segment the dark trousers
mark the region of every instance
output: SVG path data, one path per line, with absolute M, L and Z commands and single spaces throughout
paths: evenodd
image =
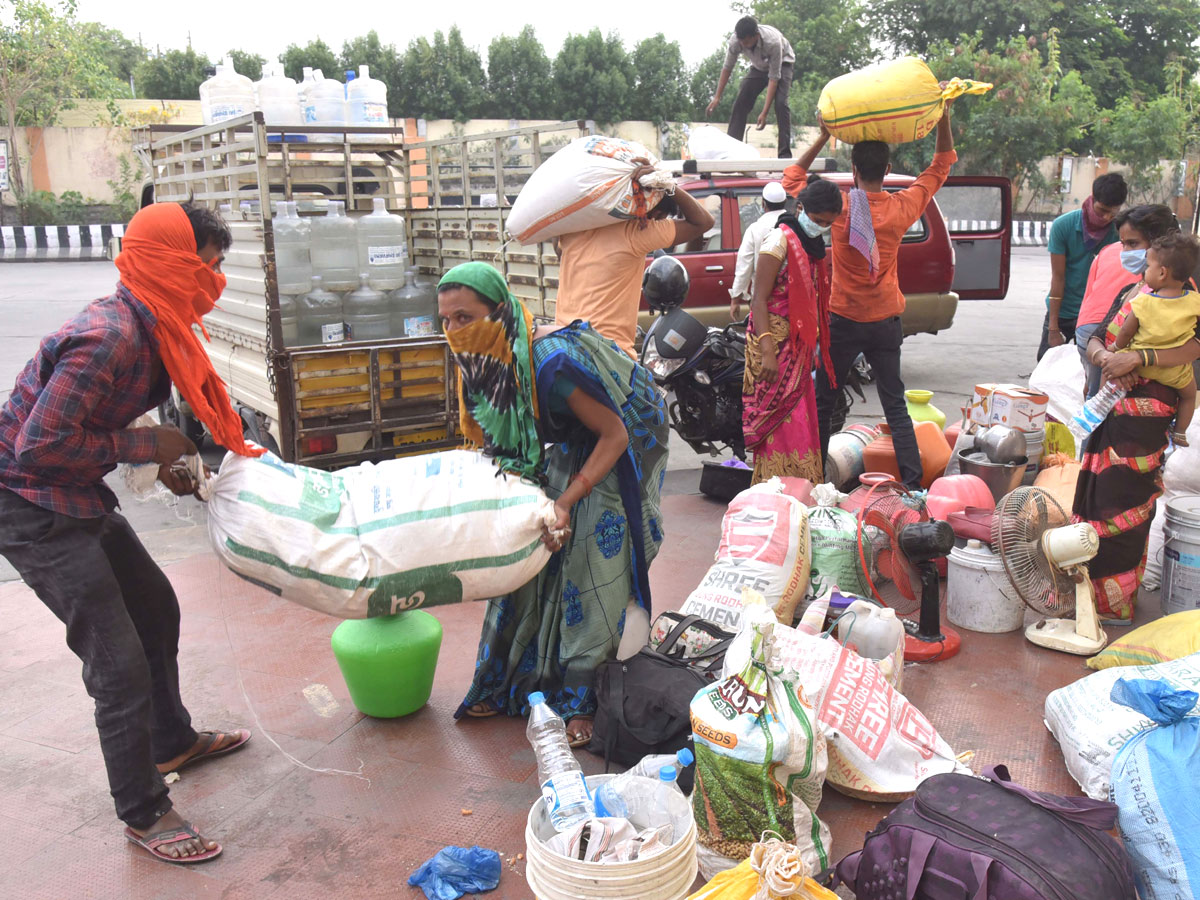
M 1077 314 L 1073 314 L 1068 318 L 1059 318 L 1058 323 L 1059 330 L 1063 336 L 1065 345 L 1074 343 Z M 1044 318 L 1039 347 L 1036 358 L 1039 362 L 1049 349 L 1049 310 Z
M 830 354 L 839 386 L 843 384 L 858 354 L 862 353 L 873 370 L 879 398 L 891 433 L 901 481 L 911 489 L 920 489 L 923 472 L 917 441 L 904 396 L 905 389 L 900 372 L 900 353 L 903 337 L 900 316 L 894 316 L 878 322 L 860 323 L 832 313 L 831 320 Z M 816 402 L 822 458 L 827 455 L 831 419 L 838 393 L 830 384 L 823 366 L 817 366 Z
M 0 489 L 0 550 L 42 602 L 65 624 L 67 645 L 82 660 L 84 686 L 95 702 L 95 718 L 117 816 L 130 826 L 145 830 L 172 807 L 166 786 L 155 766 L 188 750 L 198 740 L 180 696 L 177 660 L 180 618 L 178 602 L 169 580 L 153 561 L 123 516 L 115 513 L 92 519 L 78 519 L 42 508 L 5 489 Z
M 728 130 L 728 134 L 740 141 L 744 141 L 748 116 L 754 107 L 758 97 L 769 84 L 768 73 L 752 67 L 742 79 L 733 106 Z M 791 122 L 788 95 L 793 76 L 793 65 L 787 62 L 782 67 L 774 103 L 778 132 L 778 158 L 791 158 L 790 138 Z

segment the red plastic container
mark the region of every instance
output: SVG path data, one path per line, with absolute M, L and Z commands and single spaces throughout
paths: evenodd
M 914 430 L 917 440 L 923 469 L 922 487 L 929 487 L 943 472 L 951 457 L 951 448 L 947 445 L 941 430 L 932 421 L 914 422 Z M 900 477 L 890 430 L 886 425 L 881 425 L 881 434 L 864 449 L 863 458 L 865 471 L 885 473 L 899 481 Z

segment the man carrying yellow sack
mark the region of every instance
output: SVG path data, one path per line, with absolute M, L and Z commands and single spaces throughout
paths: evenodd
M 832 416 L 838 391 L 858 354 L 863 353 L 875 372 L 877 391 L 890 429 L 902 482 L 911 489 L 920 489 L 922 476 L 921 459 L 911 419 L 908 415 L 900 369 L 900 352 L 903 336 L 901 317 L 906 301 L 899 288 L 897 263 L 901 241 L 908 228 L 921 217 L 935 192 L 943 185 L 956 158 L 950 124 L 950 101 L 946 101 L 945 111 L 938 123 L 935 151 L 931 165 L 903 191 L 883 191 L 883 180 L 890 170 L 890 148 L 885 142 L 869 140 L 855 144 L 852 151 L 854 186 L 845 207 L 832 226 L 833 273 L 830 306 L 830 351 L 836 383 L 830 380 L 823 368 L 818 368 L 816 405 L 822 457 L 827 454 Z M 831 136 L 823 123 L 820 138 L 782 175 L 785 191 L 794 196 L 807 185 L 808 169 Z

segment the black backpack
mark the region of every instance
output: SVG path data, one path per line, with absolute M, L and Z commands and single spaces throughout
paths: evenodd
M 648 754 L 672 754 L 691 742 L 690 704 L 696 693 L 719 678 L 724 655 L 734 635 L 692 614 L 685 618 L 670 632 L 657 649 L 646 646 L 630 659 L 608 661 L 597 670 L 595 687 L 598 705 L 588 752 L 603 756 L 608 767 L 615 763 L 623 768 L 633 766 Z M 719 640 L 699 655 L 686 659 L 682 658 L 683 648 L 676 645 L 682 633 L 693 627 L 701 628 Z M 686 793 L 691 791 L 694 777 L 694 764 L 680 773 L 679 786 Z

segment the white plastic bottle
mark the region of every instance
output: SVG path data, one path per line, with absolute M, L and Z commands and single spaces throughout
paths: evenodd
M 887 681 L 896 689 L 900 689 L 904 657 L 905 630 L 894 609 L 887 607 L 881 607 L 862 599 L 855 599 L 850 604 L 838 620 L 838 640 L 854 644 L 861 658 L 874 660 Z
M 1098 393 L 1084 403 L 1079 413 L 1073 417 L 1072 430 L 1085 436 L 1090 435 L 1103 421 L 1121 399 L 1126 395 L 1126 391 L 1112 382 L 1107 382 Z
M 342 299 L 338 294 L 325 289 L 320 275 L 314 275 L 312 279 L 313 289 L 298 302 L 299 333 L 303 344 L 322 344 L 339 342 L 345 339 L 344 318 Z
M 292 347 L 300 344 L 299 298 L 295 295 L 279 293 L 279 302 L 282 336 L 284 347 Z
M 200 94 L 203 121 L 207 125 L 215 124 L 251 112 L 255 109 L 255 94 L 253 84 L 249 78 L 238 74 L 235 69 L 230 56 L 216 67 L 216 74 L 200 85 Z
M 279 204 L 280 213 L 272 222 L 273 227 L 278 287 L 280 294 L 304 295 L 310 291 L 313 272 L 310 256 L 311 230 L 308 221 L 297 214 L 295 203 L 284 201 Z
M 671 766 L 678 773 L 694 762 L 694 755 L 691 750 L 685 747 L 673 754 L 658 754 L 646 756 L 624 774 L 653 778 L 658 777 L 663 767 Z
M 305 117 L 308 124 L 320 126 L 344 126 L 346 122 L 345 113 L 345 92 L 344 85 L 335 79 L 325 77 L 317 68 L 314 72 L 314 85 L 309 89 L 308 102 Z M 312 136 L 311 141 L 340 142 L 341 136 L 334 134 L 328 135 Z
M 580 766 L 568 746 L 564 722 L 546 703 L 543 693 L 537 692 L 529 694 L 530 712 L 526 735 L 533 748 L 537 761 L 539 782 L 550 820 L 555 830 L 561 832 L 594 815 L 594 807 Z
M 312 124 L 312 121 L 308 118 L 309 108 L 309 93 L 316 82 L 313 67 L 304 66 L 302 73 L 302 79 L 297 88 L 301 119 L 304 124 Z
M 436 334 L 437 320 L 436 298 L 432 299 L 415 284 L 415 269 L 410 267 L 405 274 L 405 285 L 391 294 L 392 322 L 392 332 L 394 337 L 428 337 Z
M 677 772 L 673 766 L 663 766 L 660 771 L 659 778 L 654 795 L 654 801 L 648 811 L 646 827 L 657 828 L 669 825 L 671 830 L 663 835 L 664 842 L 673 843 L 690 829 L 693 816 L 691 805 L 678 786 L 677 781 Z
M 351 81 L 347 72 L 347 98 L 348 120 L 352 125 L 383 126 L 388 125 L 387 106 L 387 85 L 380 80 L 370 77 L 369 66 L 365 64 L 359 66 L 358 76 Z
M 355 221 L 344 214 L 344 205 L 342 201 L 330 201 L 325 215 L 311 219 L 311 258 L 313 274 L 322 276 L 326 289 L 334 291 L 351 291 L 359 286 L 357 235 Z
M 406 240 L 405 222 L 402 217 L 387 212 L 385 198 L 375 197 L 373 201 L 373 212 L 356 220 L 359 270 L 369 272 L 371 287 L 381 291 L 393 291 L 404 286 L 408 258 Z
M 256 85 L 259 105 L 267 125 L 290 126 L 302 124 L 303 120 L 299 97 L 299 90 L 296 82 L 284 75 L 282 64 L 272 61 L 264 66 L 262 79 Z
M 676 774 L 677 779 L 680 772 L 694 761 L 694 756 L 691 750 L 684 748 L 674 754 L 660 754 L 646 756 L 634 767 L 600 784 L 594 792 L 594 801 L 597 815 L 613 817 L 628 818 L 630 814 L 630 809 L 624 798 L 631 785 L 641 779 L 659 779 L 664 768 L 671 768 Z
M 360 287 L 343 297 L 343 306 L 351 340 L 385 340 L 391 337 L 390 304 L 387 295 L 371 286 L 368 273 L 364 272 L 360 276 Z

